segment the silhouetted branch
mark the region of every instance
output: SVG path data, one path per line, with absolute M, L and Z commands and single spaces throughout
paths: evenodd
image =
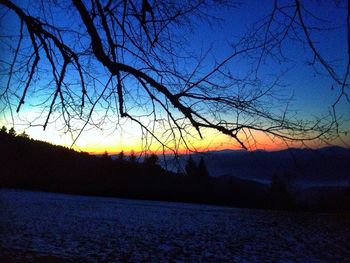
M 77 131 L 73 145 L 87 126 L 101 127 L 105 124 L 125 118 L 139 124 L 144 132 L 154 138 L 165 149 L 177 148 L 180 142 L 190 149 L 188 142 L 193 130 L 202 138 L 206 129 L 212 129 L 231 137 L 240 147 L 247 149 L 255 132 L 290 141 L 306 141 L 332 134 L 334 123 L 338 124 L 335 108 L 343 96 L 350 102 L 347 91 L 350 62 L 350 45 L 348 49 L 348 62 L 343 78 L 321 53 L 310 34 L 316 28 L 307 25 L 305 17 L 309 16 L 318 19 L 297 0 L 285 4 L 277 0 L 272 2 L 272 12 L 254 26 L 250 32 L 236 39 L 229 54 L 209 65 L 209 51 L 202 57 L 182 52 L 186 43 L 176 32 L 175 27 L 190 28 L 194 18 L 206 18 L 206 11 L 212 7 L 228 4 L 224 1 L 199 0 L 182 3 L 166 1 L 100 0 L 93 0 L 89 3 L 79 0 L 63 2 L 56 6 L 50 1 L 43 3 L 41 10 L 33 11 L 9 0 L 0 0 L 0 5 L 18 18 L 20 23 L 17 41 L 10 40 L 14 55 L 9 65 L 2 63 L 7 75 L 7 83 L 0 95 L 10 109 L 16 100 L 18 113 L 30 94 L 45 94 L 45 98 L 38 104 L 46 116 L 42 125 L 44 129 L 50 124 L 51 116 L 58 112 L 69 132 Z M 283 44 L 291 39 L 307 45 L 314 57 L 313 63 L 320 63 L 333 81 L 342 88 L 333 106 L 333 119 L 321 118 L 313 122 L 297 117 L 290 112 L 288 99 L 284 100 L 275 96 L 274 90 L 278 88 L 280 76 L 276 74 L 275 79 L 265 83 L 259 76 L 259 69 L 268 58 L 281 63 L 290 59 L 283 51 Z M 253 69 L 245 74 L 235 73 L 232 63 L 248 57 Z M 48 12 L 52 14 L 67 11 L 67 21 L 48 17 Z M 98 120 L 93 120 L 92 116 L 97 109 L 104 111 L 98 113 Z M 20 80 L 18 86 L 11 85 L 15 76 Z M 348 12 L 347 21 L 348 43 L 349 46 L 349 16 Z M 37 83 L 45 83 L 43 87 L 36 87 Z M 24 48 L 24 42 L 30 46 Z

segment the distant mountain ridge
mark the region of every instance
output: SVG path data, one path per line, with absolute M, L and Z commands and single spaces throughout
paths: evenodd
M 255 152 L 262 153 L 277 153 L 294 151 L 299 152 L 316 152 L 333 154 L 340 153 L 350 153 L 350 148 L 347 148 L 339 146 L 327 146 L 315 149 L 309 148 L 297 148 L 293 147 L 285 149 L 277 150 L 269 150 L 259 149 L 251 151 L 245 150 L 226 149 L 215 151 L 208 151 L 203 154 L 207 153 L 212 154 L 226 154 L 231 153 L 238 154 L 257 153 Z
M 230 150 L 215 151 L 203 153 L 197 153 L 192 155 L 197 162 L 203 156 L 211 176 L 229 175 L 248 180 L 253 180 L 267 184 L 270 183 L 272 175 L 288 175 L 294 183 L 306 186 L 335 185 L 347 185 L 350 181 L 350 149 L 337 146 L 331 146 L 318 149 L 300 148 L 291 148 L 283 150 L 273 151 L 258 150 L 254 151 Z M 180 165 L 184 166 L 188 157 L 182 154 L 179 158 Z

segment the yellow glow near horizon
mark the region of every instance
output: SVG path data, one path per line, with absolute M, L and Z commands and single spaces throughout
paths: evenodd
M 145 140 L 141 138 L 142 133 L 139 125 L 130 121 L 126 121 L 119 126 L 111 127 L 105 130 L 89 127 L 83 132 L 72 148 L 76 150 L 96 154 L 107 152 L 113 154 L 123 151 L 127 154 L 133 151 L 137 153 L 145 151 L 148 152 L 162 153 L 161 145 L 154 140 L 152 142 L 149 136 L 148 147 L 144 147 Z M 49 125 L 45 131 L 40 127 L 29 127 L 19 120 L 16 120 L 15 128 L 19 134 L 24 130 L 31 138 L 70 148 L 75 137 L 78 133 L 65 132 L 62 128 L 64 125 L 53 124 Z M 217 131 L 206 129 L 201 130 L 204 139 L 200 140 L 195 130 L 193 128 L 192 133 L 195 137 L 188 137 L 187 140 L 192 151 L 197 151 L 201 152 L 231 149 L 241 149 L 239 144 L 232 138 Z M 240 137 L 245 143 L 249 150 L 261 149 L 270 151 L 284 149 L 290 147 L 305 147 L 305 145 L 298 142 L 288 144 L 279 139 L 272 138 L 263 133 L 254 132 L 248 137 Z M 188 153 L 189 151 L 185 145 L 177 145 L 177 153 Z M 312 148 L 316 148 L 326 145 L 315 142 L 311 142 L 306 145 Z M 0 119 L 0 126 L 5 125 L 8 129 L 12 126 L 3 119 Z M 174 143 L 170 141 L 168 147 L 174 147 Z M 343 145 L 339 140 L 333 144 Z M 347 135 L 344 141 L 349 141 L 349 135 Z M 165 149 L 165 153 L 171 153 L 170 150 Z
M 117 133 L 113 133 L 108 135 L 103 135 L 97 136 L 98 132 L 94 131 L 89 134 L 82 135 L 81 140 L 77 145 L 73 147 L 77 150 L 82 150 L 90 153 L 99 154 L 106 151 L 111 154 L 120 153 L 118 152 L 123 151 L 127 154 L 133 151 L 137 153 L 144 151 L 142 145 L 142 141 L 140 137 L 124 137 Z M 200 152 L 226 150 L 237 150 L 242 149 L 233 138 L 215 131 L 210 130 L 203 132 L 204 137 L 202 140 L 198 139 L 192 139 L 188 141 L 191 146 L 191 150 Z M 276 139 L 273 140 L 264 134 L 256 133 L 254 136 L 254 143 L 250 142 L 248 146 L 250 150 L 262 149 L 271 151 L 284 149 L 290 147 L 300 147 L 304 146 L 300 142 L 290 143 L 283 142 L 282 140 Z M 146 152 L 162 153 L 161 146 L 157 143 L 155 143 L 146 149 Z M 184 144 L 178 148 L 178 153 L 188 153 L 189 151 Z M 314 148 L 320 147 L 319 145 L 313 144 L 308 144 L 309 147 Z M 94 138 L 101 138 L 97 141 L 92 139 Z M 165 150 L 165 153 L 172 153 L 170 151 Z

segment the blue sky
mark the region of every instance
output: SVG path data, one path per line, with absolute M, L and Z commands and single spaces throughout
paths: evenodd
M 312 53 L 307 45 L 299 41 L 285 40 L 282 46 L 283 53 L 288 57 L 288 61 L 281 64 L 268 58 L 260 65 L 258 76 L 263 83 L 269 83 L 280 75 L 280 85 L 276 91 L 280 98 L 293 98 L 288 109 L 305 119 L 328 114 L 339 93 L 339 89 L 329 77 L 323 68 L 317 63 L 314 69 L 308 62 L 312 60 Z M 199 55 L 203 54 L 210 50 L 201 67 L 203 73 L 211 68 L 214 64 L 228 56 L 232 53 L 232 45 L 238 42 L 242 35 L 246 34 L 273 10 L 273 1 L 246 1 L 232 8 L 220 7 L 208 10 L 209 15 L 216 16 L 219 20 L 208 23 L 205 18 L 192 20 L 193 27 L 189 30 L 181 27 L 178 32 L 179 38 L 183 37 L 186 44 L 186 49 Z M 346 32 L 346 3 L 341 1 L 338 7 L 333 1 L 303 1 L 304 8 L 311 11 L 319 18 L 317 19 L 307 16 L 305 22 L 308 26 L 328 28 L 328 30 L 315 30 L 310 34 L 322 56 L 330 62 L 340 77 L 345 73 L 344 67 L 347 59 Z M 140 144 L 135 142 L 141 138 L 136 126 L 125 120 L 124 129 L 120 129 L 111 124 L 105 127 L 105 132 L 93 131 L 89 129 L 86 134 L 92 133 L 76 142 L 79 149 L 97 149 L 101 152 L 105 147 L 112 151 L 117 151 L 121 148 L 134 149 Z M 61 123 L 53 123 L 46 133 L 41 131 L 39 126 L 26 129 L 33 138 L 42 138 L 52 142 L 69 146 L 73 136 L 67 133 Z M 36 93 L 28 99 L 20 114 L 15 116 L 15 123 L 20 131 L 26 127 L 23 121 L 33 117 L 39 111 L 31 105 L 41 102 L 40 94 Z M 256 53 L 253 58 L 245 56 L 233 60 L 229 65 L 228 69 L 233 75 L 241 77 L 247 74 L 256 63 L 256 57 L 260 55 Z M 338 116 L 342 116 L 347 122 L 342 128 L 349 131 L 350 106 L 343 98 L 337 106 Z M 14 30 L 18 25 L 12 14 L 6 16 L 1 25 L 1 33 L 6 34 Z M 0 124 L 4 124 L 10 127 L 12 123 L 8 109 L 0 115 Z M 108 79 L 103 76 L 104 70 L 98 63 L 92 63 L 93 68 L 101 73 L 99 81 L 104 82 Z M 36 83 L 36 87 L 48 85 L 44 72 L 42 71 L 41 80 Z M 7 61 L 11 59 L 11 52 L 5 49 L 1 54 L 1 59 Z M 194 66 L 193 60 L 189 60 L 187 64 L 182 65 L 183 69 L 191 70 Z M 220 140 L 214 144 L 219 146 L 221 139 L 223 147 L 231 144 L 219 136 Z M 35 10 L 33 6 L 22 1 L 16 1 L 22 6 L 28 5 L 29 10 Z M 0 76 L 1 89 L 7 81 L 7 76 Z M 67 13 L 61 13 L 56 16 L 62 21 L 66 19 Z M 294 1 L 278 1 L 279 5 L 287 5 Z M 342 139 L 346 142 L 350 143 L 349 134 Z M 276 111 L 282 111 L 286 105 L 282 104 Z M 210 146 L 210 139 L 203 143 Z M 70 17 L 64 23 L 71 24 Z M 180 54 L 185 50 L 176 50 Z M 202 144 L 195 140 L 194 144 Z M 299 37 L 304 37 L 300 31 Z M 71 80 L 76 79 L 73 74 Z M 98 89 L 102 88 L 97 84 Z M 48 94 L 44 90 L 43 94 Z

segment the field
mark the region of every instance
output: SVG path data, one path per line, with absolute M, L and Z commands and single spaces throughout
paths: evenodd
M 75 262 L 79 261 L 90 262 L 169 262 L 260 262 L 264 261 L 285 262 L 350 262 L 350 214 L 321 214 L 230 208 L 214 206 L 164 202 L 95 197 L 88 197 L 3 189 L 0 193 L 0 262 L 22 262 L 26 261 L 57 262 Z

